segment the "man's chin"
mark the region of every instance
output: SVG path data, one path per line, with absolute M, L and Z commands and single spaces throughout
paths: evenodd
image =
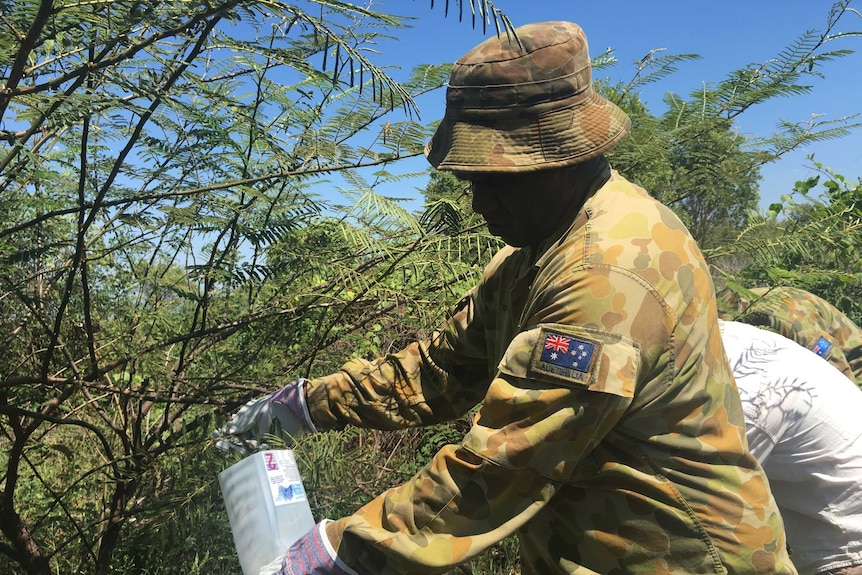
M 492 235 L 499 238 L 503 241 L 509 246 L 519 248 L 527 246 L 530 242 L 523 238 L 504 233 L 495 233 L 492 231 Z
M 486 222 L 488 227 L 489 233 L 505 242 L 507 245 L 518 248 L 524 247 L 531 245 L 533 238 L 527 238 L 508 227 L 491 224 Z

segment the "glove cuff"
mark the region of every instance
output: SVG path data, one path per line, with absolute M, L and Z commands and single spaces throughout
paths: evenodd
M 270 404 L 276 402 L 285 405 L 304 426 L 309 432 L 316 432 L 318 431 L 312 419 L 307 405 L 305 389 L 307 382 L 306 378 L 300 378 L 295 380 L 273 393 L 269 399 Z
M 323 520 L 292 544 L 285 554 L 281 569 L 273 575 L 357 575 L 359 574 L 338 558 L 327 537 L 325 527 L 328 520 Z

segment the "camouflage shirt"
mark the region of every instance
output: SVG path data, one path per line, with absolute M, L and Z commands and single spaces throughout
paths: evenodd
M 719 310 L 723 319 L 734 320 L 772 330 L 823 357 L 862 388 L 862 329 L 839 310 L 823 299 L 802 289 L 789 287 L 763 288 L 750 289 L 752 297 L 742 296 L 726 288 L 719 295 Z
M 672 212 L 614 173 L 584 204 L 574 221 L 539 248 L 505 248 L 490 262 L 480 283 L 459 302 L 445 328 L 431 339 L 374 362 L 351 360 L 337 373 L 308 383 L 307 404 L 319 430 L 350 425 L 391 429 L 453 420 L 481 401 L 482 405 L 461 445 L 446 446 L 411 480 L 386 492 L 334 526 L 342 535 L 337 556 L 362 575 L 442 573 L 514 533 L 520 538 L 522 574 L 653 573 L 796 573 L 786 554 L 783 526 L 761 467 L 747 451 L 741 405 L 722 346 L 711 276 L 694 240 Z

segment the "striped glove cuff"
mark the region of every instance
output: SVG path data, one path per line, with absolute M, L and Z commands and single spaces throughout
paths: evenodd
M 337 556 L 326 535 L 325 527 L 328 520 L 323 520 L 296 541 L 291 546 L 285 554 L 281 569 L 273 575 L 359 575 L 355 571 L 340 560 Z

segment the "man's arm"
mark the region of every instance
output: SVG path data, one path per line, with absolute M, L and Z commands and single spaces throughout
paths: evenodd
M 474 424 L 461 444 L 443 447 L 423 470 L 402 485 L 389 490 L 352 515 L 327 526 L 326 533 L 339 560 L 361 574 L 439 573 L 465 561 L 508 536 L 531 519 L 552 499 L 560 484 L 570 478 L 584 458 L 616 424 L 629 406 L 636 382 L 639 358 L 637 346 L 629 339 L 616 334 L 559 324 L 544 324 L 522 331 L 511 343 L 486 394 Z M 551 340 L 559 352 L 557 359 L 543 353 Z M 562 361 L 563 347 L 570 361 Z M 583 345 L 593 346 L 584 353 Z
M 513 533 L 527 522 L 549 502 L 562 482 L 569 478 L 583 458 L 617 422 L 629 403 L 631 398 L 523 378 L 501 373 L 493 381 L 473 426 L 461 444 L 443 447 L 427 466 L 407 482 L 384 493 L 350 516 L 334 523 L 327 532 L 337 543 L 337 556 L 360 574 L 439 573 L 467 560 Z
M 346 363 L 337 373 L 309 381 L 306 388 L 306 403 L 317 430 L 340 429 L 349 424 L 353 426 L 388 430 L 428 425 L 456 419 L 478 403 L 482 398 L 492 375 L 487 357 L 484 325 L 476 301 L 477 287 L 458 302 L 442 331 L 435 333 L 431 340 L 412 343 L 406 349 L 373 361 L 354 359 Z

